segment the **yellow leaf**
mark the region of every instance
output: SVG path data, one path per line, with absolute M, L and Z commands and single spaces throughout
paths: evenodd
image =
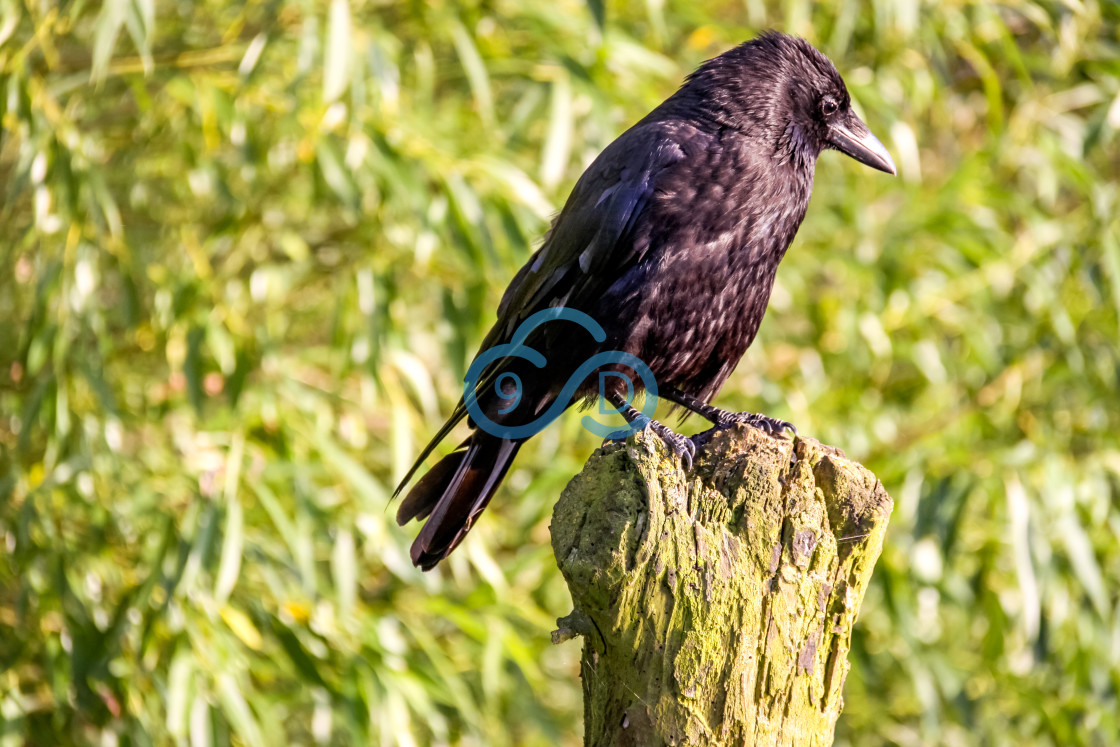
M 302 624 L 306 624 L 310 620 L 311 611 L 310 607 L 306 603 L 293 601 L 288 601 L 283 604 L 283 609 L 296 621 Z
M 260 650 L 262 645 L 262 637 L 248 616 L 243 612 L 227 605 L 222 608 L 220 614 L 222 618 L 233 632 L 245 645 L 254 650 Z

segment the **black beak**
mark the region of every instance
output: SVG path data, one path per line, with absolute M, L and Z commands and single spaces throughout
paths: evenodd
M 897 171 L 891 156 L 879 140 L 873 135 L 865 124 L 853 113 L 849 112 L 847 117 L 831 125 L 829 129 L 829 143 L 835 148 L 859 162 L 895 176 Z

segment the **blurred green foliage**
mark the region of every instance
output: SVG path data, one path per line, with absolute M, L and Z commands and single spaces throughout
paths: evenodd
M 504 288 L 591 157 L 662 98 L 700 61 L 770 26 L 806 36 L 836 60 L 865 118 L 893 152 L 902 178 L 892 180 L 830 152 L 821 156 L 810 214 L 782 268 L 764 330 L 717 402 L 789 419 L 874 469 L 898 503 L 857 634 L 838 740 L 855 744 L 1113 744 L 1120 741 L 1120 194 L 1120 7 L 1105 0 L 742 2 L 365 2 L 350 0 L 0 2 L 0 744 L 579 744 L 578 643 L 550 646 L 547 633 L 570 603 L 550 553 L 547 526 L 553 500 L 598 442 L 568 416 L 530 443 L 469 541 L 436 572 L 423 576 L 407 562 L 413 528 L 396 528 L 387 500 L 395 481 L 459 395 L 462 375 Z

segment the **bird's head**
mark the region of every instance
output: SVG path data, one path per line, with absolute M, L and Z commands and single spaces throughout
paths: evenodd
M 721 125 L 739 130 L 749 137 L 763 139 L 771 145 L 777 158 L 811 166 L 823 149 L 834 148 L 862 163 L 893 175 L 897 171 L 889 153 L 851 108 L 851 100 L 843 80 L 830 60 L 805 40 L 775 32 L 768 32 L 704 63 L 690 78 L 679 93 L 708 111 Z

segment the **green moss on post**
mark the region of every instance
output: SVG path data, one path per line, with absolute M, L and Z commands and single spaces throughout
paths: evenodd
M 554 552 L 573 596 L 574 612 L 560 621 L 554 639 L 584 636 L 582 668 L 586 745 L 830 745 L 840 709 L 852 628 L 881 547 L 893 503 L 875 476 L 834 449 L 810 439 L 774 438 L 747 427 L 714 432 L 689 473 L 682 472 L 657 437 L 643 434 L 598 450 L 567 487 L 555 507 L 551 530 Z

